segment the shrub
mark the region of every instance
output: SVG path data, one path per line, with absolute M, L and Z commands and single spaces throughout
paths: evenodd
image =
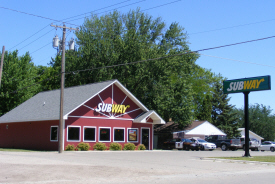
M 105 144 L 105 143 L 98 142 L 100 143 L 96 143 L 93 147 L 94 150 L 106 150 L 108 148 Z
M 81 151 L 88 151 L 91 146 L 90 147 L 89 143 L 86 143 L 82 142 L 77 145 L 77 149 Z
M 73 145 L 68 144 L 65 149 L 65 151 L 73 151 L 77 148 Z
M 138 144 L 138 150 L 146 150 L 146 146 L 145 148 L 144 144 L 140 144 L 139 146 Z
M 132 143 L 126 143 L 125 145 L 124 143 L 124 147 L 123 150 L 135 150 L 136 146 Z
M 122 150 L 122 145 L 118 143 L 111 143 L 109 149 L 112 150 Z

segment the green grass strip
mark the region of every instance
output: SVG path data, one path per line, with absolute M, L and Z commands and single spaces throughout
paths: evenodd
M 237 160 L 252 161 L 267 162 L 275 162 L 275 156 L 255 156 L 253 157 L 214 157 L 217 158 L 224 159 Z

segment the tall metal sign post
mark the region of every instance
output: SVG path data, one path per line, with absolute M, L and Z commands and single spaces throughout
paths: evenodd
M 244 95 L 244 100 L 245 128 L 245 157 L 249 157 L 250 156 L 249 151 L 249 113 L 248 111 L 249 107 L 248 98 L 248 94 L 252 91 L 270 90 L 271 88 L 271 80 L 269 75 L 265 76 L 256 77 L 239 79 L 231 80 L 227 80 L 223 82 L 223 91 L 225 94 L 234 93 L 243 93 Z

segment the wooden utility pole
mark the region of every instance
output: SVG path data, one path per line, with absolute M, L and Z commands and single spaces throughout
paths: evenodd
M 64 129 L 64 116 L 63 112 L 64 96 L 65 77 L 65 43 L 66 33 L 66 29 L 74 30 L 78 30 L 78 29 L 67 27 L 66 27 L 64 23 L 63 26 L 51 25 L 52 27 L 56 27 L 63 28 L 62 48 L 62 55 L 61 72 L 61 82 L 60 99 L 60 114 L 59 127 L 58 142 L 59 140 L 58 149 L 59 153 L 62 153 L 64 149 L 63 143 L 64 141 L 64 133 L 63 135 Z
M 5 52 L 5 46 L 3 46 L 2 51 L 1 61 L 0 68 L 0 89 L 1 87 L 1 83 L 2 73 L 3 67 L 3 63 Z

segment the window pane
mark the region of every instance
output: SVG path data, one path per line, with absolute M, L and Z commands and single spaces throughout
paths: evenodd
M 104 128 L 100 128 L 100 141 L 110 141 L 110 129 Z
M 78 141 L 79 140 L 79 136 L 80 128 L 78 127 L 68 127 L 69 131 L 68 129 L 68 140 L 71 140 L 76 141 L 77 140 Z
M 128 141 L 137 141 L 137 129 L 128 129 Z
M 52 141 L 56 141 L 58 140 L 57 136 L 58 134 L 57 130 L 58 132 L 58 127 L 51 127 L 51 139 Z
M 114 141 L 124 141 L 124 129 L 115 129 L 114 132 Z
M 84 141 L 95 141 L 95 128 L 84 128 Z

